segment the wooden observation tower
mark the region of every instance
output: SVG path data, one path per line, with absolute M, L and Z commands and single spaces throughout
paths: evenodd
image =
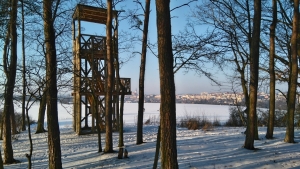
M 105 100 L 107 72 L 106 61 L 107 52 L 106 47 L 106 37 L 86 34 L 81 34 L 81 22 L 83 21 L 106 25 L 107 17 L 107 10 L 103 8 L 99 8 L 95 7 L 78 4 L 74 12 L 72 25 L 73 27 L 73 48 L 74 80 L 73 103 L 74 112 L 73 110 L 74 115 L 73 124 L 74 129 L 77 134 L 83 134 L 83 131 L 89 131 L 93 132 L 96 130 L 97 120 L 96 115 L 98 118 L 98 125 L 103 129 L 105 121 L 104 114 L 105 116 Z M 116 70 L 117 66 L 114 64 L 115 66 L 114 80 L 113 99 L 112 111 L 113 121 L 116 121 L 119 113 L 119 96 L 122 94 L 127 95 L 131 94 L 131 83 L 130 78 L 121 78 L 117 79 L 116 74 Z M 114 28 L 112 38 L 114 63 L 118 57 L 118 36 L 117 21 L 118 11 L 113 11 L 113 21 L 116 23 Z

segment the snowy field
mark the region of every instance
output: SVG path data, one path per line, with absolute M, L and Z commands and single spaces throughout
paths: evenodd
M 300 168 L 300 144 L 288 144 L 283 142 L 285 132 L 285 128 L 275 128 L 275 139 L 267 140 L 264 138 L 266 131 L 265 127 L 259 128 L 260 140 L 255 141 L 255 147 L 259 149 L 254 151 L 242 148 L 245 138 L 243 127 L 216 127 L 209 131 L 195 130 L 189 130 L 177 127 L 177 142 L 178 160 L 179 168 L 208 168 L 229 168 L 248 169 L 259 168 L 263 169 L 284 168 Z M 125 127 L 124 140 L 125 146 L 129 153 L 129 158 L 125 159 L 117 159 L 118 141 L 118 133 L 114 133 L 114 147 L 115 153 L 105 154 L 97 152 L 97 135 L 93 134 L 77 136 L 72 130 L 71 123 L 72 116 L 64 109 L 60 106 L 59 111 L 60 124 L 62 160 L 63 168 L 80 168 L 84 169 L 89 168 L 132 168 L 137 169 L 152 168 L 154 159 L 157 133 L 157 125 L 148 125 L 144 126 L 144 139 L 145 143 L 141 145 L 135 145 L 136 133 L 135 121 L 137 109 L 137 104 L 133 103 L 129 104 L 125 103 Z M 187 104 L 177 105 L 177 118 L 186 114 L 202 116 L 204 112 L 206 117 L 217 118 L 225 121 L 228 117 L 228 106 L 199 105 Z M 32 134 L 33 140 L 33 168 L 39 169 L 48 167 L 48 158 L 47 133 L 42 134 Z M 14 157 L 22 163 L 5 166 L 5 168 L 27 168 L 27 160 L 24 154 L 29 153 L 29 144 L 27 132 L 22 132 L 13 141 Z M 145 119 L 154 115 L 158 115 L 159 104 L 145 104 Z M 299 129 L 295 128 L 295 141 L 300 142 L 300 133 Z M 103 132 L 102 137 L 102 142 L 103 148 L 105 136 Z M 35 118 L 33 111 L 31 113 L 32 118 Z M 36 126 L 32 126 L 33 133 Z

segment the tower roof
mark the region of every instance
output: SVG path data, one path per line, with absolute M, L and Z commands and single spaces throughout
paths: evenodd
M 107 18 L 107 9 L 103 8 L 96 7 L 80 4 L 78 4 L 73 14 L 73 18 L 74 20 L 78 20 L 90 22 L 104 24 L 106 24 Z M 113 10 L 113 15 L 117 15 L 118 11 Z

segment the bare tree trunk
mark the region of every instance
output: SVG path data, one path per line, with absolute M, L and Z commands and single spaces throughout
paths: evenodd
M 99 103 L 98 97 L 93 96 L 94 104 L 94 105 L 96 120 L 97 135 L 98 137 L 98 152 L 102 152 L 101 136 L 101 130 L 99 117 L 100 115 L 99 111 L 99 107 L 98 103 Z
M 246 2 L 246 6 L 248 27 L 248 35 L 247 37 L 249 41 L 248 43 L 250 51 L 249 58 L 250 56 L 250 75 L 251 73 L 251 51 L 253 44 L 253 36 L 254 28 L 251 27 L 252 18 L 251 17 L 250 5 L 250 1 L 247 0 Z M 258 140 L 258 131 L 257 120 L 257 116 L 255 112 L 253 119 L 254 131 L 254 140 Z M 251 74 L 250 76 L 249 92 L 248 101 L 248 106 L 246 110 L 247 116 L 251 116 L 249 113 L 251 105 L 252 104 L 253 106 L 253 102 L 251 103 L 250 104 L 251 97 L 250 99 L 251 87 Z M 247 125 L 246 134 L 248 130 L 248 123 Z M 255 104 L 256 106 L 256 103 Z M 256 110 L 255 111 L 256 113 Z
M 119 147 L 123 147 L 124 146 L 123 133 L 123 120 L 124 104 L 124 96 L 125 96 L 123 92 L 125 92 L 124 86 L 123 88 L 122 86 L 123 90 L 122 88 L 121 100 L 120 111 L 119 126 Z
M 121 82 L 120 81 L 120 68 L 119 57 L 118 40 L 118 25 L 119 27 L 118 14 L 116 13 L 114 13 L 115 24 L 114 29 L 114 34 L 112 38 L 113 38 L 113 51 L 114 57 L 115 73 L 116 75 L 115 80 L 116 90 L 116 94 L 114 98 L 115 108 L 114 106 L 115 114 L 116 115 L 114 120 L 115 130 L 118 130 L 119 128 L 119 121 L 120 109 L 119 104 L 120 86 Z
M 275 72 L 274 68 L 275 64 L 274 60 L 275 56 L 275 36 L 277 20 L 277 4 L 276 0 L 272 0 L 272 7 L 273 12 L 272 14 L 273 18 L 272 22 L 270 26 L 270 57 L 269 64 L 270 84 L 270 92 L 269 109 L 269 113 L 267 130 L 266 137 L 268 139 L 272 139 L 273 137 L 274 126 L 275 116 Z
M 24 1 L 22 0 L 21 3 L 22 22 L 22 62 L 22 88 L 23 86 L 22 95 L 22 131 L 25 131 L 26 129 L 25 109 L 26 93 L 26 75 L 25 58 L 25 23 L 24 16 L 25 18 L 24 9 Z
M 107 53 L 107 58 L 106 62 L 107 68 L 107 75 L 106 82 L 107 86 L 106 88 L 105 105 L 105 109 L 106 117 L 105 115 L 106 135 L 106 139 L 105 150 L 104 150 L 106 153 L 111 152 L 113 152 L 112 130 L 112 99 L 113 79 L 113 64 L 112 45 L 112 0 L 107 0 L 107 14 L 106 33 Z
M 252 52 L 251 52 L 253 44 L 253 40 L 254 24 L 253 22 L 253 28 L 251 28 L 251 23 L 252 21 L 250 7 L 250 1 L 247 0 L 246 2 L 246 6 L 248 26 L 248 35 L 249 43 L 248 43 L 250 51 L 249 58 L 250 56 L 250 78 L 249 91 L 248 102 L 247 112 L 247 117 L 252 115 L 249 113 L 251 108 L 250 107 L 254 105 L 253 101 L 253 97 L 252 100 L 252 104 L 250 100 L 251 100 L 251 61 L 252 63 L 251 58 Z M 258 140 L 258 127 L 257 122 L 256 107 L 255 110 L 253 108 L 252 111 L 255 111 L 254 117 L 253 117 L 254 133 L 254 140 Z M 248 130 L 248 123 L 247 125 L 246 134 Z M 255 104 L 256 106 L 256 103 Z
M 157 137 L 156 148 L 154 160 L 153 169 L 157 169 L 157 164 L 159 159 L 158 156 L 159 158 L 160 144 L 161 136 L 160 131 L 161 133 L 160 126 L 158 126 L 158 132 Z
M 290 143 L 294 143 L 294 115 L 296 98 L 297 86 L 298 71 L 297 50 L 297 37 L 298 33 L 299 15 L 299 0 L 294 0 L 293 26 L 292 32 L 291 43 L 291 58 L 289 62 L 290 67 L 289 76 L 287 100 L 287 123 L 286 134 L 284 140 L 285 142 Z
M 143 125 L 144 105 L 144 89 L 145 73 L 146 61 L 147 45 L 148 33 L 148 29 L 150 10 L 150 0 L 145 0 L 145 6 L 144 17 L 145 15 L 143 32 L 142 49 L 141 62 L 140 69 L 139 88 L 139 94 L 138 113 L 137 132 L 137 137 L 136 144 L 142 144 L 143 142 Z
M 43 90 L 42 96 L 40 100 L 40 104 L 39 108 L 37 125 L 36 134 L 39 133 L 47 132 L 46 131 L 44 127 L 45 114 L 46 110 L 47 98 L 46 90 Z
M 13 100 L 10 107 L 10 113 L 11 127 L 12 135 L 13 135 L 17 134 L 17 130 L 16 125 L 15 116 L 14 105 Z
M 246 137 L 245 141 L 244 148 L 253 150 L 254 149 L 254 145 L 255 133 L 258 131 L 255 129 L 257 126 L 257 117 L 256 113 L 257 97 L 258 80 L 259 74 L 259 48 L 260 34 L 261 12 L 261 1 L 259 0 L 255 0 L 254 3 L 254 13 L 253 26 L 253 30 L 251 42 L 250 55 L 250 81 L 249 110 L 247 121 L 247 128 Z
M 175 99 L 176 99 L 174 78 L 173 69 L 173 57 L 172 48 L 171 29 L 170 6 L 169 8 L 170 0 L 156 0 L 157 22 L 158 44 L 159 71 L 160 75 L 160 92 L 161 96 L 160 113 L 160 117 L 161 135 L 164 137 L 161 137 L 161 168 L 168 169 L 178 169 L 177 155 L 176 134 L 176 106 Z
M 124 102 L 124 93 L 126 89 L 125 88 L 121 83 L 120 78 L 119 64 L 118 45 L 118 18 L 117 14 L 115 15 L 114 16 L 115 20 L 114 37 L 113 43 L 114 51 L 116 78 L 116 93 L 117 93 L 115 98 L 116 104 L 116 109 L 115 107 L 117 117 L 116 121 L 117 125 L 117 128 L 115 129 L 119 130 L 119 144 L 118 142 L 119 149 L 119 153 L 118 158 L 123 158 L 123 153 L 124 147 L 123 149 L 124 144 L 123 137 L 123 120 Z M 121 105 L 119 105 L 119 95 L 121 94 Z M 120 87 L 122 92 L 120 93 Z
M 10 29 L 8 25 L 7 30 L 7 31 L 4 44 L 3 49 L 3 64 L 4 74 L 5 72 L 6 76 L 10 76 L 8 74 L 8 70 L 6 69 L 8 69 L 7 65 L 8 59 L 8 46 L 10 42 Z M 1 124 L 1 131 L 0 135 L 2 141 L 3 139 L 3 134 L 5 122 L 4 115 L 2 115 Z
M 32 167 L 32 160 L 31 160 L 33 149 L 33 145 L 31 135 L 30 123 L 28 123 L 28 130 L 29 141 L 30 145 L 29 154 L 26 154 L 26 158 L 28 159 L 28 169 L 31 169 Z M 30 118 L 29 120 L 28 110 L 30 109 L 26 109 L 26 117 L 28 122 L 29 122 Z
M 15 84 L 16 71 L 17 61 L 17 22 L 17 8 L 18 0 L 12 0 L 11 3 L 10 23 L 9 28 L 11 43 L 11 55 L 9 63 L 9 69 L 7 66 L 8 59 L 6 56 L 2 59 L 5 61 L 4 66 L 5 71 L 7 79 L 5 87 L 5 99 L 3 115 L 3 142 L 2 144 L 4 152 L 4 158 L 3 160 L 4 164 L 9 164 L 15 162 L 15 160 L 13 157 L 13 153 L 11 137 L 11 133 L 10 112 L 13 101 L 13 95 Z
M 43 7 L 44 27 L 44 31 L 46 51 L 46 77 L 47 99 L 47 111 L 48 133 L 48 137 L 49 159 L 49 168 L 58 169 L 62 168 L 61 155 L 60 138 L 60 134 L 58 121 L 57 98 L 57 83 L 56 76 L 57 72 L 56 57 L 55 36 L 54 23 L 54 19 L 52 13 L 52 6 L 53 0 L 43 0 Z M 56 3 L 59 4 L 59 2 Z

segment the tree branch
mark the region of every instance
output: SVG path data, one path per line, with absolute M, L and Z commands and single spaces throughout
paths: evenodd
M 176 9 L 180 8 L 184 6 L 189 6 L 190 3 L 198 1 L 196 0 L 190 0 L 190 1 L 186 3 L 176 7 L 170 10 L 170 12 L 171 12 Z

